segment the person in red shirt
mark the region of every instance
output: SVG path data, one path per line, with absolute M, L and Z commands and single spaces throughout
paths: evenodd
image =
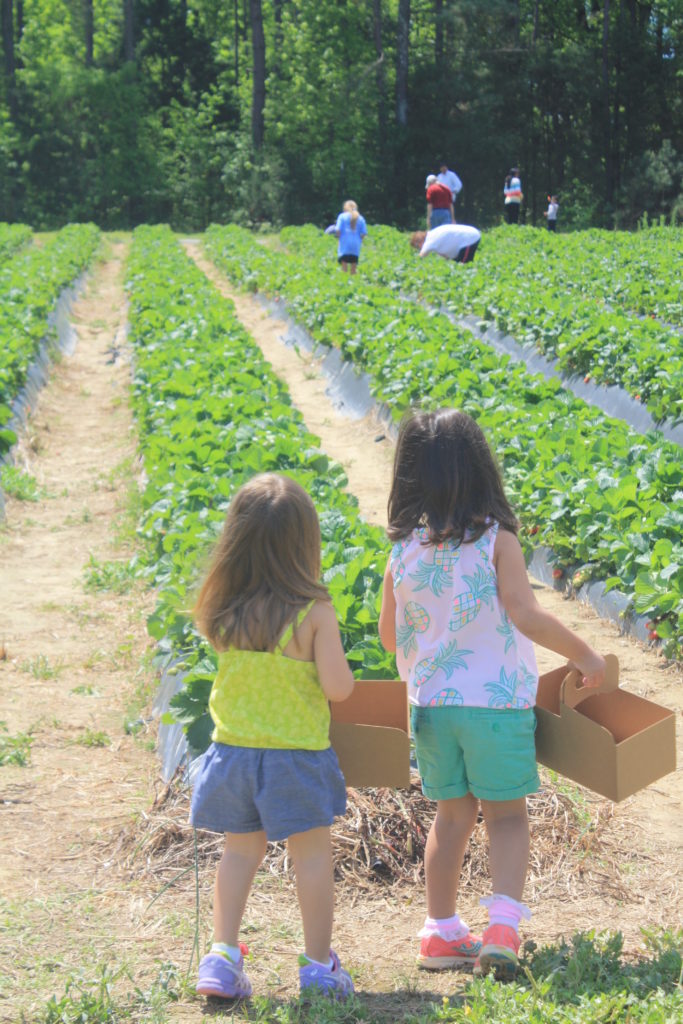
M 443 225 L 455 223 L 453 200 L 451 191 L 448 187 L 437 180 L 434 174 L 428 176 L 426 183 L 427 215 L 427 230 Z

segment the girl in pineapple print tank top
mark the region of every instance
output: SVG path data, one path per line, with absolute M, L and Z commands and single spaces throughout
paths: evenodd
M 530 585 L 517 535 L 518 523 L 506 498 L 498 467 L 482 431 L 471 417 L 454 409 L 410 414 L 402 423 L 397 442 L 388 512 L 388 536 L 394 543 L 384 577 L 379 630 L 384 647 L 396 653 L 398 670 L 409 685 L 412 733 L 423 791 L 438 807 L 425 846 L 427 912 L 418 959 L 419 965 L 433 970 L 473 962 L 475 974 L 493 971 L 499 979 L 509 979 L 516 973 L 520 919 L 531 915 L 522 901 L 529 851 L 529 827 L 525 797 L 539 788 L 534 742 L 537 672 L 532 641 L 567 657 L 583 674 L 584 685 L 598 685 L 604 676 L 605 660 L 538 605 Z M 493 894 L 481 900 L 489 909 L 489 925 L 480 939 L 473 937 L 455 909 L 458 883 L 466 848 L 481 807 L 489 839 Z
M 399 675 L 408 681 L 410 703 L 422 706 L 471 706 L 497 708 L 528 708 L 534 706 L 538 676 L 532 643 L 516 628 L 499 602 L 493 556 L 499 524 L 493 522 L 476 542 L 457 544 L 450 538 L 435 545 L 430 544 L 427 527 L 417 527 L 407 539 L 395 544 L 389 561 L 397 609 L 396 654 Z

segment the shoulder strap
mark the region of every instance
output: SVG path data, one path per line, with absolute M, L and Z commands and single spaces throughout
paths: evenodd
M 273 654 L 282 654 L 282 653 L 292 637 L 294 626 L 298 627 L 306 616 L 313 606 L 316 600 L 313 600 L 298 612 L 294 619 L 286 628 L 280 638 L 274 650 Z

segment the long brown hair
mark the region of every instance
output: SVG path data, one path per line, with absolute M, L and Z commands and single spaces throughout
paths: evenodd
M 329 600 L 328 592 L 320 581 L 321 540 L 317 514 L 311 498 L 301 486 L 289 477 L 269 473 L 256 476 L 241 487 L 231 500 L 224 526 L 194 608 L 194 617 L 199 629 L 218 651 L 231 647 L 259 651 L 272 650 L 288 624 L 293 621 L 298 611 L 314 599 Z
M 437 544 L 451 538 L 456 544 L 478 540 L 494 519 L 504 529 L 517 533 L 518 523 L 505 495 L 500 471 L 483 433 L 477 423 L 465 413 L 451 408 L 430 412 L 411 412 L 404 419 L 400 427 L 394 459 L 393 478 L 388 504 L 388 537 L 394 541 L 406 539 L 417 526 L 427 526 L 429 543 Z

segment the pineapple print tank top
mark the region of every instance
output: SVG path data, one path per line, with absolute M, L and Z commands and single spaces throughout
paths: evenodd
M 321 688 L 315 664 L 285 657 L 282 652 L 292 636 L 293 624 L 289 624 L 273 653 L 230 649 L 219 654 L 218 670 L 209 699 L 209 710 L 215 726 L 212 736 L 214 742 L 244 747 L 279 749 L 324 750 L 330 746 L 329 734 L 330 716 L 329 704 Z M 302 621 L 312 606 L 313 601 L 297 615 L 297 625 Z
M 508 709 L 529 708 L 535 704 L 538 675 L 532 642 L 518 631 L 499 602 L 493 556 L 498 524 L 494 522 L 479 540 L 455 546 L 451 540 L 438 545 L 427 543 L 427 530 L 419 527 L 407 538 L 395 544 L 389 559 L 396 603 L 396 657 L 400 677 L 408 682 L 410 703 L 433 707 L 455 705 Z

